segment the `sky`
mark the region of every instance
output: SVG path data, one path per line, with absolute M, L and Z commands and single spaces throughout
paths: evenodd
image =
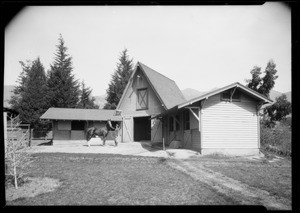
M 133 59 L 134 65 L 139 61 L 151 68 L 175 81 L 180 89 L 192 88 L 204 92 L 216 87 L 220 88 L 235 82 L 246 84 L 245 79 L 251 78 L 250 70 L 255 66 L 259 66 L 264 71 L 268 61 L 272 59 L 276 65 L 278 78 L 273 89 L 280 92 L 286 92 L 291 91 L 291 14 L 290 9 L 280 2 L 268 2 L 263 5 L 253 6 L 32 6 L 22 9 L 5 28 L 4 85 L 16 85 L 16 81 L 22 70 L 19 61 L 34 60 L 39 57 L 47 72 L 54 60 L 58 42 L 59 34 L 62 34 L 68 53 L 72 57 L 74 78 L 84 82 L 93 90 L 92 94 L 96 96 L 105 94 L 123 48 L 127 48 L 129 57 Z

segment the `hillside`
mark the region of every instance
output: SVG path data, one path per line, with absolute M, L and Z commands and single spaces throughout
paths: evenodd
M 8 101 L 13 94 L 13 90 L 15 86 L 13 85 L 4 85 L 3 94 L 3 106 L 6 107 L 10 107 L 10 104 L 9 106 Z M 95 100 L 95 103 L 101 107 L 98 108 L 102 109 L 106 102 L 105 97 L 105 95 L 100 95 L 102 96 L 94 96 Z
M 200 96 L 206 92 L 201 92 L 197 90 L 191 88 L 187 88 L 181 91 L 186 99 L 187 100 L 189 100 L 197 97 Z
M 99 107 L 99 109 L 102 109 L 104 106 L 106 102 L 105 97 L 105 95 L 100 95 L 102 96 L 94 96 L 95 100 L 95 105 L 96 103 Z
M 210 92 L 208 91 L 201 92 L 199 91 L 191 88 L 187 88 L 187 89 L 182 90 L 182 92 L 184 96 L 187 99 L 185 100 L 190 100 L 194 98 L 198 97 L 207 92 Z M 278 97 L 283 94 L 286 94 L 287 96 L 287 100 L 291 102 L 291 92 L 282 93 L 275 90 L 271 90 L 270 95 L 270 99 L 274 101 L 275 101 L 276 97 Z M 218 88 L 214 88 L 212 90 L 216 89 Z

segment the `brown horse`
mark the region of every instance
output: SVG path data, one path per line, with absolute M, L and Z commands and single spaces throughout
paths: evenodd
M 96 135 L 102 139 L 104 147 L 109 132 L 112 132 L 113 137 L 115 142 L 115 146 L 118 146 L 118 143 L 116 139 L 118 135 L 119 129 L 119 125 L 117 124 L 115 128 L 112 127 L 110 123 L 110 129 L 114 129 L 115 130 L 113 131 L 109 131 L 107 127 L 107 124 L 106 126 L 99 129 L 100 128 L 92 127 L 88 128 L 87 131 L 86 140 L 87 138 L 88 145 L 90 148 L 90 142 L 89 144 L 90 139 Z

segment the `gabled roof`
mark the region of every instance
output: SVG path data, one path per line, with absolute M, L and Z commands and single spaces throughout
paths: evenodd
M 202 100 L 207 99 L 212 96 L 225 91 L 236 87 L 241 89 L 242 90 L 250 96 L 258 100 L 263 101 L 264 104 L 268 103 L 272 103 L 273 101 L 259 93 L 239 83 L 240 82 L 236 82 L 234 83 L 224 87 L 215 89 L 205 93 L 200 96 L 197 97 L 177 105 L 166 111 L 153 117 L 152 118 L 152 119 L 166 115 L 170 113 L 176 112 L 178 110 L 194 103 Z
M 84 120 L 97 121 L 104 121 L 110 119 L 113 121 L 122 121 L 122 117 L 120 116 L 115 116 L 115 110 L 111 110 L 91 109 L 86 109 L 66 108 L 50 108 L 40 117 L 40 119 L 57 120 L 81 120 L 86 121 Z
M 124 97 L 126 92 L 128 89 L 129 85 L 132 81 L 132 79 L 134 76 L 139 67 L 146 77 L 149 83 L 156 95 L 163 105 L 166 110 L 171 108 L 180 103 L 182 103 L 186 101 L 186 99 L 177 85 L 174 81 L 161 74 L 145 65 L 140 62 L 137 62 L 135 69 L 133 72 L 123 93 L 117 108 L 118 109 Z
M 239 88 L 245 92 L 249 95 L 254 98 L 262 101 L 265 103 L 272 103 L 273 101 L 259 93 L 237 82 L 234 83 L 224 87 L 213 90 L 201 95 L 201 96 L 195 98 L 178 105 L 178 108 L 181 108 L 194 103 L 201 100 L 206 99 L 209 97 L 227 90 L 235 87 Z

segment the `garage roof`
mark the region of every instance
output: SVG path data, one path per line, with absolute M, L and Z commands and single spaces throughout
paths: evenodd
M 54 120 L 80 120 L 101 121 L 105 121 L 109 119 L 113 121 L 122 121 L 122 117 L 120 116 L 116 116 L 115 113 L 117 111 L 113 110 L 91 109 L 85 109 L 65 108 L 50 108 L 39 118 L 41 119 Z

